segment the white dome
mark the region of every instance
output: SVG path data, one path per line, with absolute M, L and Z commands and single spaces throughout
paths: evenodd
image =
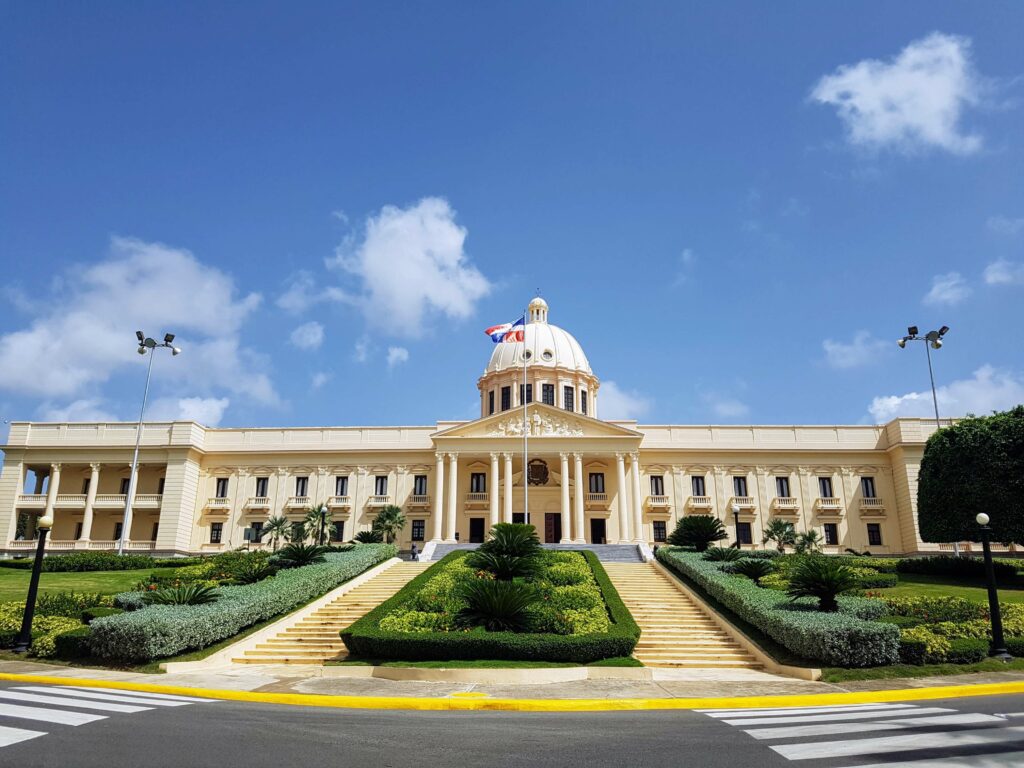
M 593 375 L 586 356 L 577 340 L 569 333 L 561 328 L 547 323 L 547 304 L 538 297 L 530 304 L 531 318 L 525 328 L 525 342 L 503 343 L 496 344 L 484 375 L 514 368 L 522 368 L 524 346 L 528 354 L 528 364 L 530 368 L 542 367 L 567 369 Z

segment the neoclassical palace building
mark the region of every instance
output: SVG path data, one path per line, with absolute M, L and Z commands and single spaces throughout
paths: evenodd
M 916 480 L 926 438 L 936 427 L 923 419 L 897 419 L 880 426 L 739 426 L 642 424 L 600 418 L 600 382 L 573 335 L 548 322 L 548 305 L 539 297 L 530 304 L 523 342 L 498 343 L 479 381 L 480 418 L 470 421 L 440 421 L 430 426 L 262 428 L 209 428 L 195 422 L 147 423 L 144 427 L 126 548 L 170 554 L 214 552 L 246 545 L 246 529 L 260 529 L 269 517 L 283 515 L 299 523 L 310 505 L 327 505 L 334 539 L 345 540 L 368 528 L 380 507 L 400 505 L 408 521 L 400 543 L 432 551 L 431 542 L 479 542 L 498 521 L 523 521 L 526 511 L 546 542 L 654 544 L 663 541 L 683 515 L 708 514 L 722 518 L 732 540 L 761 547 L 763 527 L 774 517 L 792 521 L 798 530 L 818 529 L 829 552 L 849 548 L 881 554 L 933 551 L 941 547 L 920 542 L 916 520 Z M 122 535 L 137 426 L 132 423 L 17 423 L 11 425 L 0 485 L 0 550 L 12 555 L 32 548 L 37 516 L 48 511 L 55 519 L 48 545 L 51 550 L 111 550 Z M 524 429 L 529 447 L 524 466 Z

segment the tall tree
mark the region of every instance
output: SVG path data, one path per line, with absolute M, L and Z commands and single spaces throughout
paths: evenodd
M 377 515 L 373 522 L 373 529 L 381 533 L 386 543 L 392 543 L 397 537 L 406 524 L 406 519 L 400 507 L 393 505 L 388 505 L 383 507 Z
M 994 541 L 1024 543 L 1024 422 L 1024 406 L 1019 405 L 1012 410 L 983 417 L 966 418 L 933 434 L 927 442 L 918 478 L 918 523 L 922 540 L 928 542 L 948 542 L 978 539 L 977 513 L 984 512 L 989 515 Z

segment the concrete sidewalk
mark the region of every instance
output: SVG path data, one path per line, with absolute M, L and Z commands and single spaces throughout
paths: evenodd
M 597 679 L 540 683 L 488 683 L 429 681 L 397 681 L 366 676 L 336 677 L 332 675 L 359 668 L 304 666 L 232 666 L 200 672 L 165 674 L 143 674 L 91 668 L 77 668 L 32 662 L 0 661 L 0 673 L 39 675 L 202 689 L 336 696 L 439 698 L 466 696 L 499 699 L 653 699 L 806 695 L 910 689 L 1024 681 L 1024 672 L 986 673 L 955 676 L 832 683 L 801 681 L 752 670 L 692 670 L 652 669 L 653 680 Z

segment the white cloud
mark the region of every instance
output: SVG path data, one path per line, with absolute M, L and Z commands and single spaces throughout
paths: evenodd
M 364 336 L 355 342 L 353 354 L 353 360 L 358 363 L 365 363 L 368 358 L 369 350 L 369 340 Z
M 888 349 L 888 344 L 882 340 L 876 339 L 867 331 L 856 332 L 852 341 L 848 343 L 827 339 L 823 343 L 827 363 L 834 369 L 850 369 L 863 366 L 876 361 L 881 353 Z
M 1003 216 L 990 216 L 986 223 L 988 228 L 993 232 L 1004 235 L 1014 236 L 1024 231 L 1024 217 L 1018 218 L 1011 218 Z
M 146 415 L 146 420 L 160 421 L 167 420 L 195 421 L 206 426 L 213 427 L 219 425 L 231 401 L 227 398 L 217 398 L 188 397 L 184 398 L 161 398 L 153 402 Z
M 693 250 L 689 248 L 685 248 L 680 254 L 678 260 L 676 277 L 673 283 L 674 286 L 678 286 L 688 281 L 697 261 L 697 257 Z
M 972 378 L 955 381 L 936 390 L 941 418 L 959 417 L 968 414 L 985 415 L 995 410 L 1004 410 L 1024 402 L 1024 378 L 1011 372 L 999 370 L 990 365 L 985 365 L 974 372 Z M 931 392 L 927 391 L 876 397 L 869 406 L 870 416 L 880 424 L 900 416 L 915 417 L 933 417 L 934 413 Z
M 987 284 L 992 285 L 1019 285 L 1024 284 L 1024 263 L 1011 262 L 1007 260 L 999 260 L 988 265 L 984 271 L 984 279 Z
M 290 335 L 290 340 L 293 345 L 300 349 L 311 350 L 319 348 L 324 340 L 324 329 L 323 325 L 315 321 L 311 321 L 295 328 Z
M 390 369 L 400 364 L 407 362 L 409 358 L 409 353 L 406 348 L 392 346 L 388 348 L 387 359 L 387 364 Z
M 428 197 L 407 208 L 386 205 L 377 215 L 368 217 L 363 240 L 348 240 L 339 247 L 328 264 L 354 277 L 358 282 L 357 297 L 336 288 L 334 299 L 354 302 L 361 307 L 369 324 L 398 337 L 419 337 L 423 332 L 425 323 L 431 315 L 438 314 L 451 319 L 465 319 L 473 313 L 476 302 L 490 292 L 491 284 L 481 272 L 470 263 L 464 249 L 467 230 L 455 222 L 455 212 L 445 199 Z
M 50 403 L 44 403 L 39 409 L 41 421 L 60 422 L 101 422 L 120 421 L 117 416 L 105 408 L 101 398 L 85 398 L 76 400 L 62 407 L 56 406 Z
M 637 391 L 620 388 L 615 381 L 603 381 L 598 392 L 599 402 L 599 417 L 606 420 L 627 419 L 641 419 L 650 411 L 652 404 L 651 400 Z
M 323 387 L 332 377 L 331 373 L 323 372 L 315 372 L 311 378 L 311 388 L 315 390 Z
M 963 155 L 979 151 L 982 145 L 982 136 L 965 132 L 960 121 L 967 109 L 980 103 L 985 85 L 975 72 L 970 57 L 971 42 L 968 38 L 936 32 L 911 43 L 890 61 L 866 59 L 855 64 L 840 66 L 834 73 L 821 77 L 810 96 L 819 103 L 833 105 L 847 128 L 849 142 L 855 145 L 876 148 L 891 147 L 904 152 L 936 148 Z
M 297 314 L 307 309 L 313 304 L 323 299 L 316 294 L 314 280 L 312 274 L 307 271 L 299 271 L 288 281 L 286 291 L 276 299 L 276 305 L 290 313 Z
M 202 263 L 186 250 L 130 238 L 112 238 L 110 255 L 99 262 L 70 271 L 36 305 L 42 309 L 26 328 L 0 336 L 0 388 L 45 398 L 88 398 L 114 374 L 146 364 L 146 359 L 137 355 L 133 333 L 138 328 L 159 336 L 168 331 L 179 334 L 175 342 L 185 353 L 176 358 L 161 353 L 156 363 L 161 381 L 178 382 L 201 392 L 220 388 L 268 404 L 279 402 L 277 394 L 264 369 L 267 363 L 261 355 L 240 345 L 240 329 L 262 300 L 257 293 L 238 298 L 230 275 Z
M 738 399 L 722 395 L 708 393 L 703 395 L 703 399 L 710 408 L 713 414 L 718 418 L 729 420 L 737 419 L 745 417 L 749 414 L 749 407 L 744 403 Z
M 940 275 L 936 275 L 933 279 L 932 287 L 922 300 L 925 305 L 957 305 L 970 295 L 971 291 L 964 278 L 956 271 Z

